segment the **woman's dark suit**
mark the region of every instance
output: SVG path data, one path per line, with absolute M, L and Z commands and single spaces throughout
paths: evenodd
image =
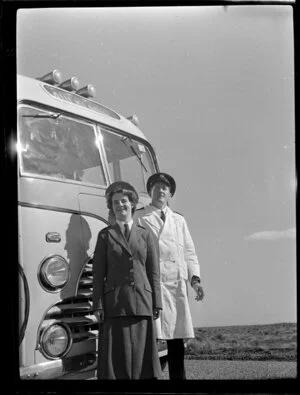
M 133 223 L 128 242 L 124 237 L 118 224 L 111 225 L 99 232 L 93 263 L 93 309 L 104 309 L 105 318 L 104 323 L 104 352 L 99 357 L 99 378 L 116 379 L 116 378 L 129 379 L 151 378 L 160 376 L 160 366 L 156 344 L 156 334 L 153 319 L 153 308 L 162 309 L 159 266 L 157 251 L 149 231 L 143 227 Z

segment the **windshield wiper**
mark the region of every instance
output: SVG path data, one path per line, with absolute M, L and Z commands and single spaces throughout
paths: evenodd
M 148 171 L 141 158 L 132 146 L 130 147 L 132 151 L 138 159 L 145 170 L 147 173 Z
M 22 115 L 22 117 L 39 118 L 47 118 L 56 119 L 60 116 L 62 115 L 59 113 L 53 113 L 51 114 L 43 114 L 27 115 Z
M 142 166 L 145 170 L 147 173 L 148 171 L 141 158 L 136 151 L 131 145 L 130 148 L 131 150 L 140 162 Z M 128 139 L 133 143 L 130 137 L 123 137 L 121 141 L 123 142 L 127 149 L 128 149 L 128 146 L 126 144 L 126 140 L 128 140 Z

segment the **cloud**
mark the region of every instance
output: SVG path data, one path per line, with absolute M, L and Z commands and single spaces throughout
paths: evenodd
M 295 239 L 296 237 L 296 229 L 294 228 L 289 228 L 289 229 L 278 231 L 271 231 L 273 230 L 257 232 L 243 238 L 246 240 L 274 240 L 291 239 Z

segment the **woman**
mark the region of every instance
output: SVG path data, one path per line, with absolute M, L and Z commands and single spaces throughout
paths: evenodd
M 153 319 L 158 319 L 161 306 L 161 297 L 158 256 L 150 232 L 143 227 L 134 223 L 132 217 L 138 202 L 138 195 L 136 191 L 130 184 L 120 181 L 110 185 L 106 192 L 107 208 L 112 210 L 116 220 L 114 224 L 103 229 L 99 233 L 94 255 L 93 272 L 93 307 L 99 322 L 103 324 L 104 337 L 103 352 L 99 354 L 98 365 L 98 379 L 151 379 L 158 378 L 161 372 L 156 341 L 155 325 Z

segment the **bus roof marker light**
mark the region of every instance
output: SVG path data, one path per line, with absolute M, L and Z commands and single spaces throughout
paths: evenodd
M 96 90 L 94 86 L 90 84 L 87 84 L 89 85 L 83 87 L 76 91 L 76 94 L 80 95 L 87 98 L 91 98 L 95 97 L 96 93 Z
M 54 70 L 40 78 L 36 78 L 39 80 L 43 82 L 45 82 L 51 85 L 56 85 L 60 84 L 62 80 L 62 76 L 60 71 L 56 69 Z
M 73 76 L 69 79 L 63 82 L 59 85 L 59 87 L 68 91 L 74 91 L 78 90 L 79 85 L 79 81 L 78 78 Z
M 128 120 L 132 122 L 135 126 L 138 126 L 139 125 L 139 121 L 137 116 L 134 114 L 131 116 L 127 117 Z

